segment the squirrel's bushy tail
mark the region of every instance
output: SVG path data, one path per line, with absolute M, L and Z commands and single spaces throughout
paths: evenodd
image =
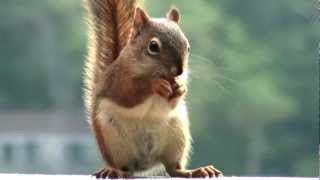
M 98 74 L 103 72 L 105 68 L 115 60 L 119 55 L 122 49 L 126 46 L 132 29 L 135 10 L 139 0 L 84 0 L 84 6 L 87 11 L 87 20 L 89 27 L 89 32 L 88 57 L 85 70 L 86 98 L 86 104 L 89 111 L 92 107 L 92 99 L 94 95 L 92 94 L 97 85 L 98 78 L 102 76 Z
M 88 19 L 90 30 L 91 39 L 90 45 L 97 49 L 98 54 L 96 54 L 96 58 L 106 61 L 104 63 L 108 64 L 114 61 L 117 57 L 122 49 L 126 44 L 128 40 L 133 24 L 133 19 L 135 8 L 137 4 L 137 0 L 84 0 L 86 8 L 88 12 Z

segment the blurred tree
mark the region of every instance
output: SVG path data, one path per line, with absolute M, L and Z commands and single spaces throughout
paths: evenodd
M 82 20 L 82 10 L 79 3 L 75 1 L 67 3 L 63 1 L 44 1 L 40 3 L 35 0 L 29 1 L 1 1 L 0 13 L 2 18 L 0 25 L 0 34 L 1 42 L 5 42 L 0 45 L 1 56 L 0 83 L 2 85 L 0 89 L 0 107 L 7 108 L 47 108 L 51 107 L 68 108 L 79 107 L 81 103 L 81 82 L 80 77 L 84 56 L 85 39 L 84 24 Z

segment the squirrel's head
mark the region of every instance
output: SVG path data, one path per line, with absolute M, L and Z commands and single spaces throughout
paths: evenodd
M 133 30 L 129 41 L 128 46 L 136 57 L 135 63 L 135 71 L 141 76 L 155 78 L 173 78 L 186 72 L 190 47 L 187 39 L 179 26 L 180 14 L 176 8 L 171 8 L 167 14 L 166 18 L 150 18 L 146 12 L 138 6 L 135 12 Z

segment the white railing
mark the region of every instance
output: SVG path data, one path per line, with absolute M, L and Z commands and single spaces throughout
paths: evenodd
M 79 175 L 34 175 L 28 174 L 30 175 L 20 174 L 0 174 L 0 179 L 3 180 L 29 180 L 94 180 L 95 178 L 91 176 Z M 220 180 L 315 180 L 319 178 L 317 178 L 291 177 L 223 177 L 219 178 L 216 179 Z M 180 178 L 175 178 L 155 177 L 147 177 L 141 178 L 142 180 L 149 179 L 182 179 Z M 138 177 L 134 180 L 139 179 Z

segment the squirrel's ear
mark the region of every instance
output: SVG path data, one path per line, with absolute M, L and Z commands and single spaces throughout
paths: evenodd
M 174 22 L 179 23 L 180 21 L 180 13 L 178 9 L 174 7 L 172 7 L 167 14 L 167 19 L 174 21 Z
M 134 22 L 134 26 L 135 28 L 139 28 L 139 29 L 145 25 L 149 20 L 150 19 L 148 15 L 141 7 L 137 7 L 135 11 Z

